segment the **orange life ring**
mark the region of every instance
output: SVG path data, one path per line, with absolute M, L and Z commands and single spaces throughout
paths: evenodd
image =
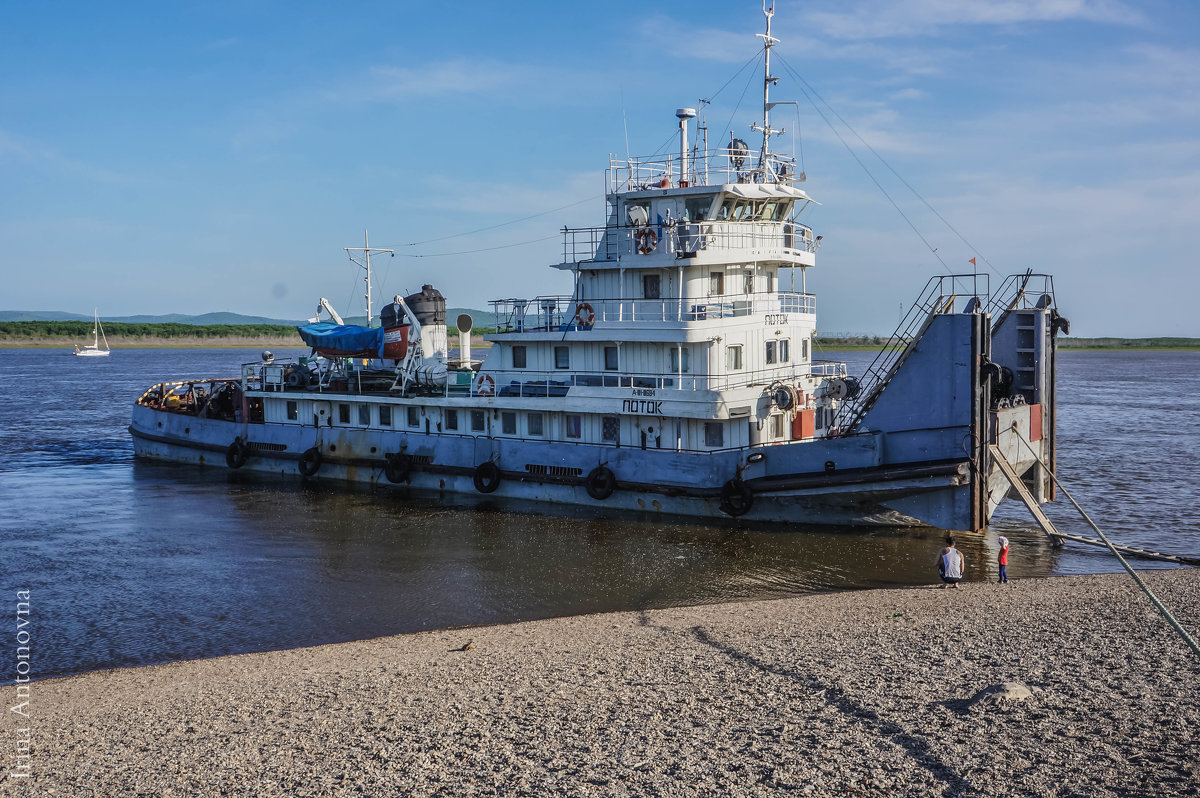
M 635 233 L 635 240 L 637 252 L 644 255 L 649 254 L 655 250 L 658 242 L 658 237 L 655 231 L 649 227 L 641 227 Z
M 486 396 L 491 396 L 495 394 L 495 382 L 491 375 L 485 374 L 479 378 L 476 391 L 477 395 Z
M 594 310 L 590 304 L 585 302 L 577 305 L 575 316 L 575 320 L 578 326 L 589 327 L 593 325 L 595 318 Z

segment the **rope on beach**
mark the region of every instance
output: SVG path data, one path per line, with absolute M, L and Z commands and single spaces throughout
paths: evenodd
M 1076 508 L 1087 523 L 1093 528 L 1105 545 L 1117 559 L 1155 606 L 1190 648 L 1200 657 L 1200 646 L 1176 619 L 1144 582 L 1140 576 L 1130 565 L 1108 538 L 1061 483 L 1054 471 L 1045 465 L 1031 445 L 1018 431 L 1015 423 L 1013 429 L 1014 434 L 1027 448 L 1035 460 L 1051 477 L 1057 486 Z

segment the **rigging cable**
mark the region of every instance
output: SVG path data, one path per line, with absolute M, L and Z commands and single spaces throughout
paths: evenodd
M 854 159 L 893 207 L 946 270 L 948 274 L 953 272 L 930 243 L 868 168 L 853 149 L 817 103 L 807 89 L 808 85 L 787 63 L 780 58 L 786 69 L 801 85 L 801 90 L 814 109 L 835 135 Z
M 780 61 L 794 78 L 809 92 L 819 100 L 889 171 L 962 242 L 998 276 L 1003 276 L 1001 272 L 968 240 L 885 159 L 841 115 L 836 109 L 781 56 L 778 57 Z

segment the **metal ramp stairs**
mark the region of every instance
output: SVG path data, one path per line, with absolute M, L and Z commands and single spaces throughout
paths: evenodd
M 937 316 L 953 312 L 957 299 L 970 297 L 969 301 L 978 300 L 975 306 L 979 309 L 988 296 L 988 276 L 980 274 L 935 276 L 931 278 L 889 339 L 889 345 L 879 353 L 861 378 L 863 388 L 858 395 L 843 402 L 836 412 L 835 424 L 841 435 L 852 434 L 891 380 L 912 354 L 921 338 Z

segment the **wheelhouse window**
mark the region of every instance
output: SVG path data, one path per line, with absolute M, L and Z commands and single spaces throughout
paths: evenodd
M 661 275 L 653 274 L 647 274 L 642 276 L 643 286 L 643 297 L 647 299 L 661 299 Z
M 724 447 L 723 432 L 724 426 L 722 422 L 712 422 L 705 422 L 704 428 L 705 434 L 705 445 L 711 448 Z
M 540 437 L 544 435 L 543 414 L 539 413 L 529 413 L 527 416 L 527 431 L 530 436 L 536 436 Z
M 415 407 L 407 407 L 407 425 L 412 428 L 419 427 L 420 423 L 419 416 L 419 408 Z
M 767 341 L 765 344 L 765 363 L 769 365 L 777 362 L 777 341 Z
M 604 346 L 604 366 L 605 370 L 615 371 L 619 369 L 619 349 L 615 346 Z
M 580 439 L 582 436 L 582 416 L 577 414 L 569 414 L 565 416 L 565 436 L 569 439 Z
M 288 400 L 286 403 L 286 415 L 288 420 L 298 420 L 298 402 L 294 400 Z
M 470 410 L 471 431 L 476 432 L 484 432 L 486 429 L 486 420 L 485 411 L 481 410 Z
M 457 431 L 459 427 L 458 424 L 458 413 L 457 409 L 445 409 L 445 426 L 448 431 Z
M 517 422 L 516 419 L 516 413 L 511 411 L 506 411 L 501 413 L 501 430 L 503 435 L 516 435 Z
M 392 426 L 392 409 L 390 406 L 380 405 L 378 409 L 379 421 L 379 425 L 388 427 Z
M 512 367 L 515 369 L 523 369 L 527 367 L 527 348 L 523 345 L 514 345 L 511 350 Z
M 727 346 L 727 367 L 729 371 L 734 371 L 741 370 L 743 366 L 742 349 L 744 348 L 740 345 Z
M 570 348 L 566 346 L 555 346 L 554 351 L 555 369 L 566 369 L 570 368 Z
M 602 416 L 602 433 L 601 438 L 603 442 L 619 443 L 620 431 L 620 419 L 616 416 Z
M 705 196 L 685 198 L 685 210 L 684 208 L 685 219 L 692 222 L 702 221 L 707 219 L 713 203 L 713 195 L 707 195 Z
M 690 348 L 682 348 L 682 368 L 680 368 L 680 347 L 670 347 L 670 370 L 673 374 L 681 372 L 686 373 L 690 372 Z

